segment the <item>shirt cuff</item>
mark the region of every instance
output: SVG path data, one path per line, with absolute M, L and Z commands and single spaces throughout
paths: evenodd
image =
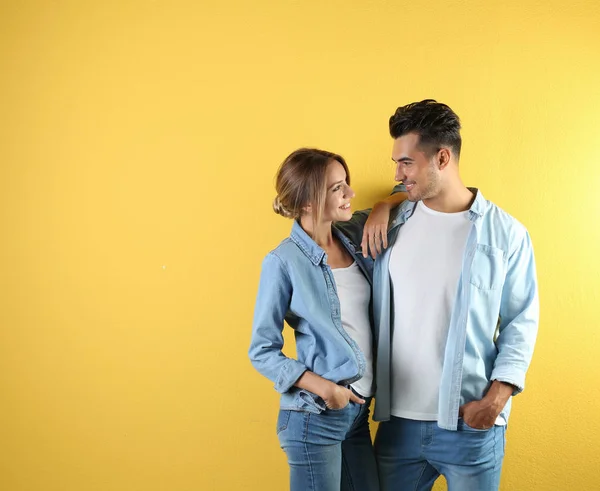
M 306 366 L 294 359 L 288 359 L 283 366 L 276 381 L 275 388 L 278 392 L 283 393 L 287 392 L 307 369 Z

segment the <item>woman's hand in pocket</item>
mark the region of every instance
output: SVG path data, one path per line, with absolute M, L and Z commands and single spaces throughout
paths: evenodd
M 339 385 L 331 383 L 330 389 L 326 395 L 326 397 L 323 397 L 326 407 L 329 409 L 337 410 L 342 409 L 348 405 L 350 401 L 360 404 L 365 404 L 365 401 L 357 396 L 349 389 Z

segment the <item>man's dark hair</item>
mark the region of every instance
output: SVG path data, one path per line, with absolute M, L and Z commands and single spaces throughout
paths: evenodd
M 431 99 L 421 101 L 408 104 L 398 108 L 390 118 L 389 123 L 390 134 L 395 139 L 413 132 L 420 135 L 419 146 L 429 155 L 436 153 L 440 148 L 445 146 L 450 147 L 457 159 L 460 155 L 462 140 L 460 134 L 461 127 L 459 118 L 449 106 Z

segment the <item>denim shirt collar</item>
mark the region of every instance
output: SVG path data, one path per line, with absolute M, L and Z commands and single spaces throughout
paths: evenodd
M 468 188 L 475 196 L 475 198 L 469 209 L 469 220 L 475 222 L 483 216 L 489 207 L 489 204 L 480 191 L 477 188 L 469 187 Z M 405 223 L 412 215 L 416 207 L 416 202 L 411 202 L 407 200 L 400 205 L 396 213 L 392 218 L 389 229 L 390 230 Z
M 488 201 L 484 198 L 483 194 L 476 188 L 468 187 L 469 190 L 474 194 L 475 194 L 475 198 L 469 210 L 469 219 L 474 222 L 483 216 L 488 209 L 489 205 Z
M 291 239 L 311 261 L 314 265 L 318 265 L 323 261 L 326 256 L 325 252 L 305 231 L 297 220 L 294 220 L 290 237 Z M 336 237 L 340 239 L 343 244 L 351 253 L 355 253 L 355 248 L 347 237 L 333 225 L 332 232 Z

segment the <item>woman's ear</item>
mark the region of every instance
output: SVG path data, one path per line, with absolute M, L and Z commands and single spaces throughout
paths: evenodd
M 302 206 L 302 210 L 304 214 L 308 215 L 312 214 L 312 206 L 313 205 L 309 204 L 303 207 Z

